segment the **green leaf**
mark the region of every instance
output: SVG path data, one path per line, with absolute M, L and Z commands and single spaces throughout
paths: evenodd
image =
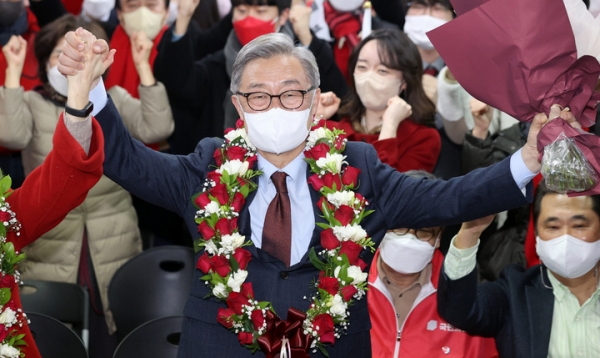
M 321 271 L 325 269 L 327 267 L 326 266 L 319 258 L 314 249 L 314 247 L 313 246 L 309 252 L 309 258 L 311 262 L 315 267 L 316 268 Z
M 11 292 L 10 288 L 0 288 L 0 306 L 3 306 L 7 304 L 11 298 Z
M 326 357 L 329 358 L 329 355 L 326 349 L 323 344 L 318 344 L 317 346 L 322 354 Z
M 249 195 L 250 189 L 248 185 L 244 185 L 240 187 L 240 192 L 244 197 L 245 199 Z
M 232 270 L 232 272 L 234 272 L 238 271 L 240 267 L 238 262 L 231 254 L 230 260 L 229 260 Z
M 316 223 L 317 226 L 325 230 L 330 228 L 330 225 L 325 223 Z

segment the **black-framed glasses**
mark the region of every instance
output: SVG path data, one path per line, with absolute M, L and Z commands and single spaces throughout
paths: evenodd
M 315 87 L 311 87 L 306 90 L 291 90 L 285 91 L 278 95 L 274 95 L 264 92 L 253 92 L 247 93 L 237 92 L 236 95 L 240 95 L 246 98 L 247 103 L 250 108 L 255 111 L 264 111 L 270 107 L 273 98 L 278 98 L 283 108 L 289 110 L 296 110 L 302 106 L 306 94 L 315 89 Z
M 404 235 L 410 232 L 412 232 L 419 240 L 424 241 L 429 241 L 435 238 L 440 234 L 441 230 L 429 229 L 416 229 L 400 228 L 398 229 L 388 230 L 398 235 Z

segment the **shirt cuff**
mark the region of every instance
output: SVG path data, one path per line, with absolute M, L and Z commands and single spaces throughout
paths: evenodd
M 66 127 L 69 132 L 73 137 L 82 147 L 86 154 L 89 154 L 89 149 L 91 144 L 92 130 L 92 123 L 91 116 L 89 116 L 84 120 L 75 120 L 65 112 L 64 117 L 64 122 Z
M 521 190 L 524 196 L 526 194 L 526 186 L 537 174 L 530 171 L 525 164 L 522 158 L 522 153 L 521 155 L 522 147 L 510 157 L 510 168 L 513 178 L 518 186 Z
M 101 77 L 99 83 L 90 91 L 89 95 L 89 99 L 93 104 L 92 116 L 96 116 L 105 106 L 108 100 L 107 94 Z
M 464 249 L 460 249 L 455 246 L 454 243 L 456 236 L 454 236 L 452 240 L 444 262 L 444 273 L 452 280 L 456 280 L 466 276 L 474 270 L 476 266 L 476 256 L 480 241 L 479 239 L 476 245 L 470 248 Z
M 171 41 L 172 42 L 176 42 L 181 39 L 184 35 L 180 35 L 176 34 L 174 29 L 170 32 L 172 32 Z
M 438 78 L 442 78 L 438 82 L 438 91 L 437 110 L 444 119 L 453 122 L 459 120 L 465 116 L 461 94 L 462 87 L 458 82 L 452 83 L 446 79 L 447 66 L 440 71 Z

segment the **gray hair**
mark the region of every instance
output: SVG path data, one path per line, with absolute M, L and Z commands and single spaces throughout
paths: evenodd
M 289 36 L 282 33 L 272 33 L 266 35 L 260 36 L 249 43 L 240 50 L 233 65 L 230 88 L 231 92 L 235 94 L 239 91 L 242 75 L 248 63 L 256 59 L 267 59 L 281 55 L 294 57 L 299 60 L 312 87 L 318 88 L 320 84 L 320 76 L 318 67 L 314 56 L 311 51 L 304 47 L 295 47 L 293 41 Z

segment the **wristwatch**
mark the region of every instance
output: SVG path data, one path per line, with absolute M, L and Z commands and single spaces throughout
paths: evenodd
M 90 100 L 83 109 L 76 109 L 69 107 L 66 103 L 65 106 L 65 112 L 70 115 L 77 117 L 85 118 L 89 116 L 93 109 L 93 104 Z

